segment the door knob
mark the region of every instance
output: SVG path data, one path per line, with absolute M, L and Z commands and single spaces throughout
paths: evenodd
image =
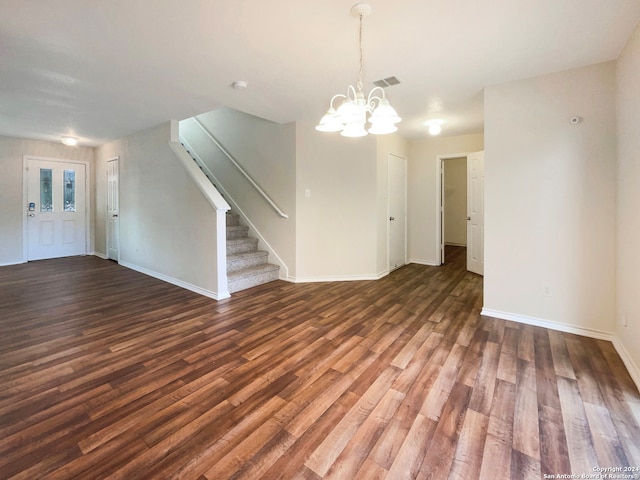
M 35 217 L 35 214 L 31 213 L 28 215 L 31 217 Z
M 392 217 L 389 217 L 390 222 L 391 221 L 395 220 L 395 217 L 391 216 Z
M 466 221 L 470 221 L 471 219 L 472 218 L 468 216 L 467 218 L 466 216 Z
M 118 214 L 113 214 L 112 216 L 117 218 L 118 216 Z

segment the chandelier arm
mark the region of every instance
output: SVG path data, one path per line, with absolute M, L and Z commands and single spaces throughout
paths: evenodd
M 345 97 L 345 98 L 350 100 L 355 101 L 356 97 L 356 89 L 351 85 L 349 85 L 347 89 L 347 94 Z M 353 93 L 353 97 L 350 96 L 350 93 Z
M 333 96 L 330 102 L 330 108 L 334 108 L 333 106 L 333 102 L 334 102 L 336 98 L 347 98 L 347 96 L 343 94 L 337 94 Z
M 369 111 L 373 111 L 374 108 L 375 110 L 375 101 L 377 100 L 379 104 L 382 99 L 385 99 L 385 93 L 383 88 L 381 87 L 375 86 L 369 93 L 367 99 L 367 105 L 369 109 Z M 382 93 L 381 97 L 379 96 L 373 95 L 375 94 L 373 93 L 380 89 L 381 95 Z
M 376 99 L 380 100 L 385 98 L 385 93 L 383 88 L 378 86 L 376 86 L 369 92 L 368 97 L 368 103 L 370 99 L 371 100 Z M 381 97 L 378 97 L 373 94 L 378 90 L 381 92 Z

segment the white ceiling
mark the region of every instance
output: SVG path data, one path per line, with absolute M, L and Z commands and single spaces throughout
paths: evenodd
M 350 12 L 355 0 L 0 0 L 0 135 L 58 141 L 62 134 L 78 135 L 83 145 L 97 145 L 150 127 L 170 119 L 180 120 L 224 105 L 275 121 L 318 120 L 327 109 L 330 97 L 356 82 L 358 69 L 357 20 Z M 483 128 L 482 90 L 485 86 L 616 59 L 640 17 L 640 0 L 369 0 L 374 12 L 364 20 L 365 91 L 372 87 L 371 81 L 394 75 L 403 83 L 387 88 L 387 96 L 403 118 L 399 133 L 408 138 L 426 137 L 425 119 L 444 118 L 443 135 L 481 132 Z M 229 87 L 234 80 L 245 80 L 250 88 L 239 92 Z

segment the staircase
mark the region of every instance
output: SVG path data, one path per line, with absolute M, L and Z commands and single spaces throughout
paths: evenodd
M 227 211 L 226 218 L 227 271 L 229 293 L 233 293 L 279 279 L 279 265 L 268 264 L 268 252 L 257 250 L 258 240 L 248 236 L 248 227 L 239 224 L 239 215 Z

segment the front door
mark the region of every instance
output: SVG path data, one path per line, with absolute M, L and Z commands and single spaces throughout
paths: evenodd
M 34 260 L 86 254 L 86 221 L 85 182 L 86 166 L 81 163 L 66 162 L 38 159 L 28 159 L 27 186 L 27 212 L 28 218 L 27 233 L 28 237 L 27 246 L 28 250 L 27 255 L 28 260 Z
M 389 272 L 406 264 L 406 159 L 392 154 L 388 155 L 388 210 L 389 214 L 388 231 L 388 266 Z
M 467 270 L 478 274 L 483 275 L 484 271 L 484 151 L 469 154 L 467 158 Z

